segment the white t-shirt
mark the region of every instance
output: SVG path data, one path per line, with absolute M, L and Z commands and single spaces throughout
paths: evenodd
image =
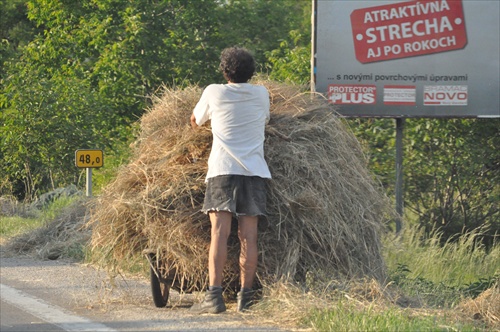
M 264 156 L 264 137 L 265 126 L 270 117 L 270 106 L 268 90 L 264 87 L 247 83 L 231 83 L 229 84 L 210 84 L 204 91 L 193 112 L 197 124 L 201 125 L 211 119 L 213 141 L 211 153 L 209 157 L 207 179 L 213 177 L 221 175 L 235 175 L 258 176 L 264 178 L 272 178 Z

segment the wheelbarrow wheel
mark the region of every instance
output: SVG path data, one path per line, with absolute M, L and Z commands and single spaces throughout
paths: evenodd
M 162 308 L 166 306 L 168 301 L 169 296 L 170 286 L 160 280 L 157 275 L 153 267 L 150 267 L 150 276 L 152 295 L 155 306 L 159 308 Z

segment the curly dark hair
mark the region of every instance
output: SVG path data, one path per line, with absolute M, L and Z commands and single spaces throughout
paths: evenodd
M 231 47 L 223 50 L 221 54 L 220 61 L 220 68 L 223 74 L 225 79 L 231 82 L 236 83 L 245 83 L 249 81 L 253 75 L 255 71 L 255 61 L 251 53 L 247 49 L 239 47 Z

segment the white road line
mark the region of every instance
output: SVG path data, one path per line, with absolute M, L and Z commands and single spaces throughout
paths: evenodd
M 99 332 L 97 331 L 110 332 L 117 331 L 102 324 L 65 312 L 64 309 L 48 303 L 40 299 L 31 296 L 14 288 L 1 284 L 0 285 L 0 296 L 2 300 L 9 303 L 30 314 L 50 323 L 60 327 L 66 331 L 90 331 Z

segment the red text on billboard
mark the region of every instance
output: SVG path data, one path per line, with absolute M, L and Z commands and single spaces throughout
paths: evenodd
M 467 39 L 463 9 L 461 0 L 423 0 L 421 1 L 410 1 L 380 6 L 356 9 L 351 14 L 351 24 L 356 57 L 361 63 L 365 63 L 395 59 L 435 53 L 464 48 L 467 43 Z

